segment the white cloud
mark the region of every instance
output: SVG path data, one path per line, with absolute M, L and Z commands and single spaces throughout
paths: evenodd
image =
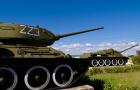
M 70 44 L 56 45 L 58 44 L 51 46 L 54 48 L 58 50 L 60 50 L 68 54 L 81 54 L 87 52 L 95 52 L 99 50 L 102 50 L 112 48 L 118 51 L 119 51 L 123 50 L 133 45 L 138 44 L 135 42 L 128 42 L 130 43 L 122 42 L 117 42 L 113 43 L 109 42 L 103 42 L 99 44 L 85 43 L 86 44 L 77 43 Z M 123 54 L 127 55 L 131 54 L 135 54 L 136 50 L 140 50 L 140 46 L 138 46 L 134 48 L 123 53 Z
M 92 48 L 85 48 L 83 52 L 85 53 L 92 52 L 93 52 L 94 49 Z
M 69 45 L 73 48 L 76 48 L 81 46 L 81 44 L 80 43 L 77 43 Z
M 85 46 L 90 47 L 94 46 L 90 43 L 86 43 Z
M 134 42 L 129 42 L 128 45 L 136 45 L 138 43 Z
M 140 46 L 136 46 L 138 47 L 135 47 L 136 50 L 140 50 Z
M 73 43 L 75 44 L 63 45 L 58 48 L 63 48 L 61 49 L 66 48 L 78 48 L 82 45 L 79 43 Z
M 99 45 L 99 46 L 104 47 L 108 47 L 112 45 L 112 43 L 108 42 L 104 42 L 100 44 Z
M 66 52 L 68 52 L 72 49 L 65 49 Z

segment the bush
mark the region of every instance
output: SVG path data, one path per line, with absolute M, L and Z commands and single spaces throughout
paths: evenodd
M 114 67 L 104 68 L 106 73 L 122 73 L 132 71 L 132 67 L 130 66 L 124 66 L 120 67 Z
M 88 73 L 88 75 L 99 74 L 104 73 L 104 70 L 101 68 L 91 68 L 93 67 L 89 68 Z
M 140 71 L 140 65 L 132 65 L 130 66 L 123 66 L 109 67 L 92 67 L 88 70 L 87 75 L 91 76 L 90 75 L 92 76 L 92 75 L 96 74 L 109 73 L 123 73 L 127 72 Z
M 140 71 L 140 65 L 133 65 L 132 67 L 133 71 Z
M 140 55 L 139 55 L 132 57 L 132 60 L 134 64 L 140 64 Z

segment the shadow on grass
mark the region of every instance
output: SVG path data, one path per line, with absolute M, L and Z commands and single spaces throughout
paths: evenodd
M 82 78 L 77 82 L 77 84 L 75 86 L 88 84 L 89 85 L 93 86 L 95 90 L 104 90 L 104 86 L 105 82 L 102 80 L 96 79 L 92 80 L 88 79 L 90 78 L 86 76 Z

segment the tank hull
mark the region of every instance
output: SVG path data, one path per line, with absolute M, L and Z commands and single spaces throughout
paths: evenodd
M 84 75 L 88 68 L 87 60 L 83 59 L 72 59 L 61 58 L 57 59 L 47 58 L 0 58 L 0 75 L 2 75 L 4 70 L 8 70 L 12 71 L 13 69 L 14 73 L 12 73 L 14 79 L 16 79 L 17 80 L 12 80 L 10 81 L 14 83 L 10 83 L 11 86 L 6 85 L 9 81 L 8 79 L 8 82 L 5 81 L 5 82 L 2 81 L 0 82 L 1 90 L 4 89 L 3 90 L 8 88 L 16 90 L 22 89 L 23 90 L 36 89 L 40 90 L 45 89 L 52 89 L 65 88 L 70 86 L 76 82 L 80 77 L 80 76 Z M 44 75 L 43 77 L 44 80 L 47 77 L 49 77 L 47 82 L 47 78 L 46 80 L 46 84 L 47 83 L 45 86 L 45 82 L 42 82 L 42 85 L 39 81 L 39 84 L 37 84 L 38 80 L 34 80 L 36 79 L 31 77 L 35 77 L 35 75 L 39 77 L 39 73 L 42 73 L 43 72 L 37 69 L 41 69 L 45 71 L 47 70 L 49 74 L 48 75 L 46 74 L 46 77 Z M 67 77 L 63 78 L 62 76 L 61 79 L 62 77 L 65 81 L 65 78 L 67 78 L 65 82 L 62 83 L 59 79 L 57 75 L 57 73 L 63 74 L 64 73 L 63 70 L 67 70 L 64 72 L 69 73 L 70 73 L 70 76 L 69 76 L 66 74 Z M 33 73 L 38 73 L 34 75 Z M 1 78 L 3 78 L 2 76 Z M 35 82 L 37 83 L 34 83 Z

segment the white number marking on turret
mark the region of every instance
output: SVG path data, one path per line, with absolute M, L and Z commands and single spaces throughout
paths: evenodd
M 22 30 L 21 29 L 20 33 L 29 35 L 34 36 L 40 36 L 39 29 L 37 28 L 26 26 L 24 26 Z

